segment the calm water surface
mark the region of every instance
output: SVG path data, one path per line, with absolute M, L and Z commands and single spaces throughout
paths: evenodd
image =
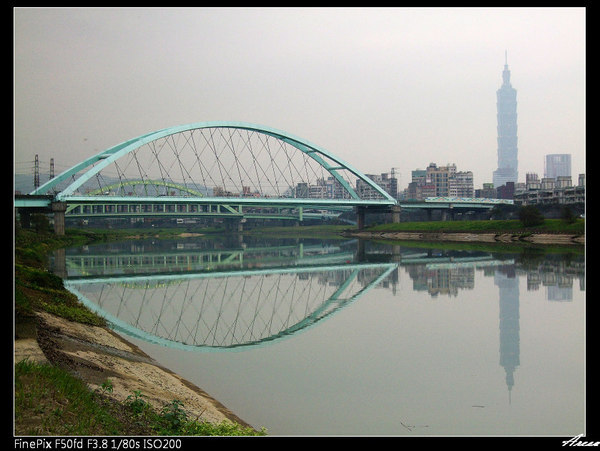
M 585 259 L 581 249 L 552 253 L 536 248 L 480 248 L 418 244 L 395 246 L 348 240 L 265 239 L 231 236 L 210 239 L 201 237 L 172 240 L 145 240 L 72 248 L 57 253 L 53 261 L 54 269 L 86 304 L 108 318 L 115 329 L 162 364 L 196 384 L 255 427 L 265 427 L 270 435 L 374 435 L 413 436 L 428 435 L 573 436 L 585 432 Z

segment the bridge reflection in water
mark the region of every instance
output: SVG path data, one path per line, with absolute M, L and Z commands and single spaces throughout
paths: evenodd
M 107 319 L 113 328 L 128 335 L 169 347 L 197 350 L 224 350 L 258 345 L 280 339 L 310 327 L 351 303 L 388 276 L 397 266 L 392 263 L 356 263 L 347 241 L 344 246 L 305 245 L 301 243 L 270 247 L 238 247 L 215 249 L 190 249 L 183 246 L 162 250 L 160 244 L 134 242 L 121 249 L 113 245 L 110 249 L 88 248 L 67 250 L 62 256 L 59 252 L 54 259 L 55 272 L 62 266 L 65 287 L 77 295 L 88 307 Z
M 344 308 L 378 285 L 396 271 L 400 260 L 403 264 L 447 262 L 446 258 L 422 253 L 366 255 L 357 240 L 340 240 L 329 243 L 289 240 L 278 245 L 247 245 L 235 239 L 228 242 L 205 240 L 162 241 L 131 241 L 126 243 L 68 249 L 57 252 L 54 257 L 54 271 L 63 277 L 65 286 L 92 310 L 106 318 L 114 329 L 127 335 L 172 348 L 207 351 L 239 349 L 274 342 L 309 328 Z M 479 255 L 466 259 L 478 264 L 493 263 L 490 255 Z

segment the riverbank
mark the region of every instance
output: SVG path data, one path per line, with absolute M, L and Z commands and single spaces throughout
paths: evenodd
M 160 365 L 137 347 L 107 328 L 74 322 L 46 312 L 36 312 L 28 327 L 19 327 L 14 342 L 14 359 L 15 363 L 25 359 L 38 363 L 55 365 L 64 368 L 85 382 L 92 391 L 102 391 L 107 396 L 122 404 L 136 392 L 143 395 L 143 399 L 158 411 L 175 400 L 180 401 L 189 418 L 216 424 L 226 421 L 239 424 L 244 427 L 252 427 L 200 388 Z M 21 430 L 36 429 L 36 423 L 42 423 L 42 417 L 29 417 L 24 425 L 17 425 Z M 109 380 L 111 385 L 110 391 L 103 391 L 101 387 Z
M 175 402 L 185 411 L 188 421 L 214 425 L 208 435 L 265 435 L 265 431 L 256 430 L 203 390 L 159 364 L 138 348 L 111 330 L 103 319 L 98 317 L 84 307 L 74 295 L 65 289 L 60 278 L 48 272 L 46 268 L 47 255 L 51 250 L 75 244 L 88 244 L 98 240 L 98 236 L 82 231 L 72 231 L 61 238 L 49 233 L 17 229 L 15 236 L 14 285 L 14 346 L 13 351 L 15 368 L 24 360 L 36 365 L 60 368 L 84 382 L 94 396 L 124 406 L 139 396 L 157 412 Z M 69 412 L 69 400 L 63 398 L 52 400 L 53 395 L 44 395 L 42 405 L 21 404 L 32 394 L 17 392 L 18 376 L 15 370 L 15 435 L 52 435 L 56 433 L 48 424 L 56 421 L 54 414 L 60 412 L 65 426 L 57 434 L 64 435 L 64 430 L 77 430 L 77 423 L 85 426 L 90 420 Z M 139 418 L 126 409 L 115 409 L 111 412 L 122 412 L 114 420 L 122 424 L 121 431 L 130 431 L 136 435 L 152 434 L 151 428 L 141 427 Z M 54 382 L 48 382 L 44 389 L 55 394 Z M 117 239 L 119 235 L 107 235 L 100 240 Z M 99 434 L 113 434 L 106 431 Z
M 534 244 L 547 245 L 585 245 L 585 219 L 578 219 L 571 221 L 567 221 L 556 219 L 546 219 L 536 226 L 524 226 L 520 220 L 457 221 L 438 221 L 384 224 L 371 226 L 361 230 L 345 230 L 342 235 L 367 239 L 402 241 L 439 241 L 462 242 Z
M 384 231 L 351 231 L 344 232 L 344 236 L 375 240 L 410 241 L 440 241 L 463 242 L 496 243 L 511 243 L 551 245 L 585 245 L 585 235 L 537 233 L 529 234 L 497 233 L 476 233 L 454 232 L 396 232 L 392 231 L 388 232 Z

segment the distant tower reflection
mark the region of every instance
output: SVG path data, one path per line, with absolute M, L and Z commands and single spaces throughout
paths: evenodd
M 520 363 L 520 345 L 519 322 L 519 282 L 515 272 L 515 267 L 511 265 L 496 269 L 494 278 L 494 282 L 499 288 L 499 316 L 500 348 L 500 365 L 506 370 L 506 382 L 509 393 L 509 404 L 511 400 L 511 391 L 514 384 L 514 372 Z

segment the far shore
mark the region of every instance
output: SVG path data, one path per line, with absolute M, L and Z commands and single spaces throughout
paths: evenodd
M 434 241 L 471 242 L 490 243 L 521 243 L 544 244 L 567 245 L 585 245 L 585 235 L 541 233 L 525 234 L 501 233 L 480 233 L 452 232 L 419 232 L 379 231 L 347 231 L 342 235 L 368 239 L 378 239 L 399 241 L 403 240 Z

